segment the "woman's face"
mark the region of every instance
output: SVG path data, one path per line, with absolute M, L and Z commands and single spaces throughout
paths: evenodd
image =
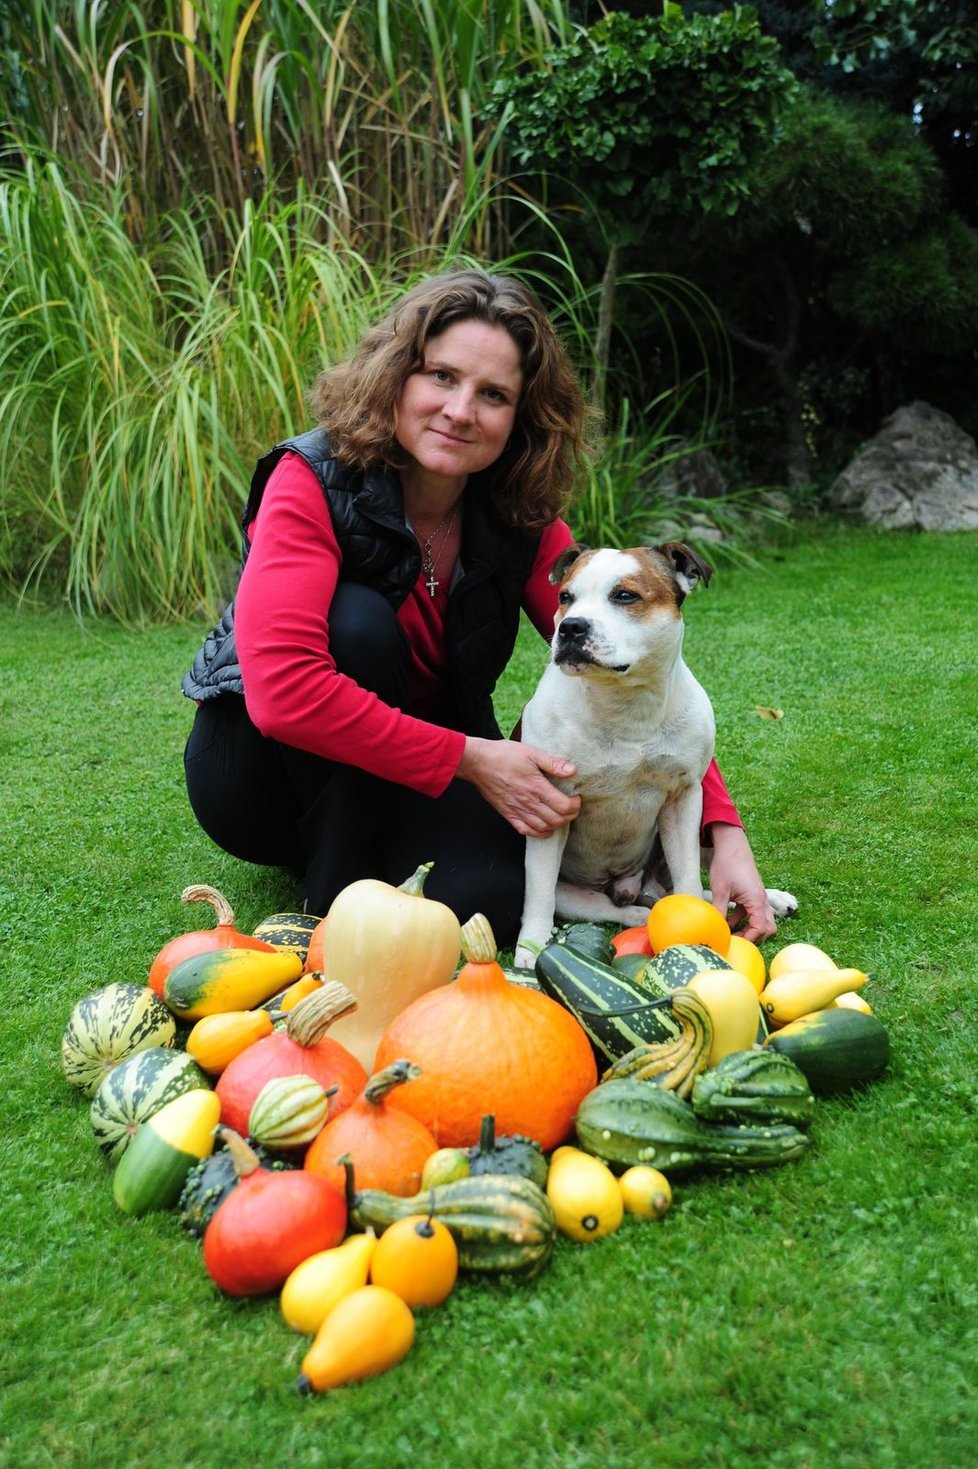
M 426 343 L 424 366 L 407 377 L 396 404 L 395 438 L 411 460 L 402 476 L 406 488 L 461 491 L 469 475 L 489 467 L 502 454 L 514 424 L 523 378 L 518 347 L 506 329 L 474 319 L 454 323 Z

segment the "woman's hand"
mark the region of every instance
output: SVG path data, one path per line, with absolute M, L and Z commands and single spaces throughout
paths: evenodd
M 542 838 L 574 819 L 580 808 L 580 797 L 563 792 L 552 781 L 573 776 L 576 769 L 571 762 L 551 755 L 541 749 L 512 740 L 490 740 L 467 736 L 462 758 L 457 771 L 458 776 L 474 784 L 484 798 L 523 836 Z
M 757 942 L 773 936 L 777 928 L 776 920 L 745 832 L 741 827 L 715 821 L 708 828 L 707 839 L 713 845 L 709 868 L 710 885 L 713 904 L 745 939 Z

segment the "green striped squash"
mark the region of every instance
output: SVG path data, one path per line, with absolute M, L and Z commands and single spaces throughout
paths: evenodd
M 128 1057 L 149 1048 L 170 1048 L 174 1045 L 176 1028 L 173 1016 L 149 986 L 126 982 L 109 984 L 79 1000 L 70 1014 L 61 1041 L 61 1063 L 66 1080 L 89 1097 L 93 1097 L 107 1074 Z
M 307 956 L 310 938 L 314 930 L 321 920 L 318 916 L 304 913 L 276 913 L 262 920 L 254 931 L 254 936 L 275 947 L 295 953 L 304 964 Z
M 146 1122 L 171 1100 L 192 1089 L 211 1087 L 208 1077 L 187 1053 L 162 1047 L 155 1047 L 132 1055 L 115 1067 L 102 1081 L 91 1103 L 90 1114 L 95 1141 L 112 1162 L 118 1162 L 128 1147 L 140 1123 Z
M 732 965 L 707 945 L 676 944 L 663 949 L 656 955 L 647 959 L 642 969 L 632 976 L 635 982 L 661 996 L 667 996 L 672 990 L 683 987 L 697 974 L 706 969 L 733 969 Z

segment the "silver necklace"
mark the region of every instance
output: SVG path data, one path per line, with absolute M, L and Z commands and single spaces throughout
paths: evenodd
M 421 543 L 421 566 L 429 595 L 433 599 L 440 582 L 436 574 L 436 564 L 452 532 L 458 511 L 459 502 L 457 500 L 455 504 L 438 523 L 431 532 Z M 432 551 L 434 540 L 444 526 L 444 532 L 437 552 Z

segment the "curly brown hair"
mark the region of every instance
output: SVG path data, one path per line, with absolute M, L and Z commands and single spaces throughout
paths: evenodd
M 471 480 L 485 487 L 498 514 L 507 524 L 530 531 L 548 525 L 565 509 L 588 454 L 586 432 L 592 415 L 578 377 L 550 319 L 532 291 L 513 276 L 463 268 L 435 275 L 410 288 L 383 319 L 367 331 L 349 359 L 322 372 L 309 396 L 319 424 L 329 431 L 337 460 L 353 468 L 404 467 L 403 452 L 395 439 L 396 403 L 405 380 L 423 367 L 427 342 L 457 322 L 475 320 L 506 329 L 519 350 L 523 380 L 512 434 L 499 460 Z

